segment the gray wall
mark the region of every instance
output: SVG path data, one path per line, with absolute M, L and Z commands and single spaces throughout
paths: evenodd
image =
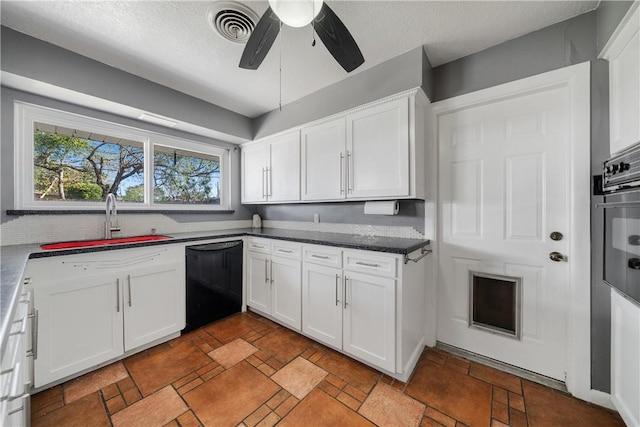
M 2 87 L 1 92 L 1 122 L 0 165 L 1 169 L 0 192 L 0 223 L 4 223 L 13 218 L 6 215 L 6 209 L 15 209 L 13 193 L 14 178 L 13 155 L 14 150 L 13 131 L 13 101 L 17 100 L 44 106 L 139 128 L 214 145 L 224 148 L 234 148 L 229 143 L 153 125 L 148 123 L 93 110 L 40 96 Z M 179 222 L 192 222 L 222 220 L 239 220 L 250 219 L 253 211 L 240 204 L 240 151 L 231 149 L 230 153 L 231 181 L 231 209 L 235 210 L 235 214 L 172 214 L 168 216 Z
M 423 76 L 423 59 L 424 53 L 421 46 L 383 63 L 354 75 L 294 102 L 283 106 L 282 111 L 274 110 L 255 119 L 254 124 L 255 138 L 263 137 L 334 114 L 404 91 L 422 86 Z
M 629 9 L 633 2 L 631 1 L 601 1 L 597 10 L 597 52 L 600 53 L 602 49 L 608 41 L 619 24 Z
M 253 207 L 263 219 L 287 221 L 300 221 L 313 222 L 314 214 L 318 214 L 321 223 L 334 223 L 367 224 L 385 226 L 408 226 L 424 233 L 425 224 L 424 219 L 425 212 L 424 200 L 400 200 L 399 205 L 399 214 L 394 216 L 378 215 L 364 215 L 364 202 L 315 203 L 291 205 L 257 205 Z
M 144 79 L 70 51 L 2 26 L 1 31 L 1 65 L 3 71 L 54 85 L 60 87 L 179 120 L 245 139 L 252 139 L 252 123 L 251 119 L 220 107 Z
M 434 101 L 441 100 L 538 74 L 594 59 L 596 55 L 596 12 L 590 12 L 503 43 L 480 52 L 434 68 L 435 85 L 434 90 Z
M 602 208 L 596 208 L 595 204 L 603 201 L 601 196 L 593 196 L 592 190 L 591 205 L 591 303 L 592 368 L 591 370 L 592 388 L 603 391 L 610 392 L 610 378 L 611 344 L 610 323 L 611 319 L 610 294 L 610 288 L 602 281 L 603 273 L 604 218 Z M 608 79 L 609 75 L 609 63 L 604 60 L 597 60 L 592 62 L 591 76 L 591 169 L 592 175 L 601 174 L 603 161 L 609 156 L 609 105 L 608 101 L 609 91 Z

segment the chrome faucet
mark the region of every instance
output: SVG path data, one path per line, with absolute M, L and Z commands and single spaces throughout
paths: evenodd
M 118 226 L 117 218 L 117 214 L 116 199 L 114 193 L 109 193 L 105 199 L 106 205 L 105 212 L 106 216 L 105 225 L 105 239 L 112 239 L 112 232 L 117 232 L 121 230 Z

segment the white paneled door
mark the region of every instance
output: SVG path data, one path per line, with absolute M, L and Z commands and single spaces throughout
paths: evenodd
M 553 378 L 564 381 L 567 370 L 570 313 L 572 309 L 572 263 L 577 262 L 572 250 L 572 215 L 588 215 L 588 203 L 582 212 L 573 212 L 574 180 L 579 169 L 573 167 L 572 146 L 576 117 L 570 94 L 575 89 L 569 84 L 550 84 L 550 79 L 543 79 L 539 86 L 529 84 L 526 90 L 514 88 L 513 93 L 501 96 L 489 89 L 473 95 L 457 105 L 435 105 L 439 148 L 440 228 L 438 308 L 438 340 L 442 342 Z M 519 339 L 469 327 L 470 270 L 522 278 L 521 307 L 521 335 Z M 564 236 L 559 240 L 549 238 L 554 231 Z M 549 259 L 552 252 L 559 253 L 560 260 Z M 584 167 L 588 170 L 588 152 Z M 589 269 L 588 262 L 580 268 Z M 588 119 L 583 125 L 588 131 Z M 588 190 L 588 175 L 584 184 Z

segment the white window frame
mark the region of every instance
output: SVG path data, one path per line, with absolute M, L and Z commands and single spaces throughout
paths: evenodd
M 145 194 L 143 203 L 128 202 L 119 204 L 119 208 L 124 211 L 128 209 L 134 210 L 165 211 L 170 210 L 195 211 L 230 210 L 230 150 L 216 146 L 106 121 L 68 112 L 18 101 L 14 101 L 14 210 L 92 210 L 104 208 L 104 202 L 64 201 L 51 201 L 41 202 L 34 200 L 34 123 L 39 122 L 142 142 L 144 149 L 144 182 Z M 207 155 L 220 157 L 220 205 L 191 204 L 174 204 L 154 203 L 153 190 L 153 149 L 155 144 Z

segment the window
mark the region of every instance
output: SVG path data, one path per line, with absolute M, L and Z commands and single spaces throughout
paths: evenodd
M 154 148 L 154 202 L 159 203 L 195 204 L 220 205 L 220 157 L 180 150 L 170 147 L 155 146 Z
M 228 209 L 228 150 L 208 145 L 64 112 L 22 103 L 15 103 L 15 181 L 16 209 L 94 209 L 102 206 L 107 194 L 113 193 L 124 206 L 137 209 Z

